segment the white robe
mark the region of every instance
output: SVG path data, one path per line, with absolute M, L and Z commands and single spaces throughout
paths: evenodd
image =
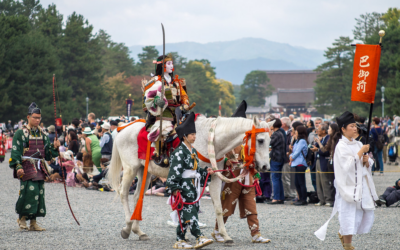
M 335 149 L 334 160 L 336 194 L 334 207 L 330 219 L 319 229 L 314 233 L 320 240 L 324 240 L 326 235 L 327 228 L 330 221 L 338 211 L 340 216 L 338 216 L 340 227 L 339 233 L 342 235 L 352 235 L 368 233 L 372 227 L 374 219 L 374 213 L 375 207 L 374 200 L 378 199 L 372 177 L 371 168 L 374 160 L 369 159 L 369 168 L 362 166 L 362 159 L 357 154 L 362 147 L 362 143 L 354 140 L 350 141 L 344 136 L 339 141 Z

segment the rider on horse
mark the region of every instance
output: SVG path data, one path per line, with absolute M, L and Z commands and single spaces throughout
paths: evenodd
M 174 130 L 175 125 L 179 119 L 182 110 L 186 112 L 189 108 L 189 99 L 186 93 L 186 84 L 184 79 L 179 79 L 177 75 L 174 79 L 174 68 L 172 58 L 168 56 L 160 56 L 157 60 L 152 62 L 157 66 L 155 67 L 156 75 L 144 86 L 143 109 L 147 113 L 146 122 L 146 128 L 151 131 L 148 135 L 148 139 L 153 142 L 157 141 L 159 136 L 160 118 L 161 115 L 163 122 L 162 125 L 162 133 L 164 137 Z M 164 82 L 165 92 L 164 96 L 162 98 L 162 82 Z M 164 65 L 164 73 L 163 70 L 163 63 Z

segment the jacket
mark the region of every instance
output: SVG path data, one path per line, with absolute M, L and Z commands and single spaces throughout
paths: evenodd
M 314 161 L 320 161 L 320 165 L 322 173 L 323 172 L 327 172 L 328 170 L 329 160 L 330 152 L 326 151 L 322 151 L 320 148 L 316 153 L 316 160 Z M 322 139 L 321 143 L 324 148 L 326 146 L 329 139 L 329 135 L 327 135 Z M 316 147 L 319 148 L 319 144 L 317 144 Z
M 281 131 L 277 130 L 272 134 L 271 139 L 270 145 L 272 149 L 270 152 L 270 157 L 271 161 L 282 163 L 284 162 L 285 153 L 286 149 L 285 140 L 283 133 Z
M 306 140 L 302 139 L 295 141 L 293 148 L 293 153 L 289 156 L 291 156 L 293 160 L 291 164 L 291 167 L 295 167 L 299 165 L 307 166 L 307 162 L 306 162 L 305 158 L 307 155 L 308 148 Z
M 291 135 L 291 129 L 290 129 L 284 133 L 286 133 L 286 143 L 285 147 L 286 145 L 285 158 L 285 163 L 288 163 L 289 161 L 289 157 L 287 153 L 290 152 L 289 146 L 291 143 L 292 136 Z

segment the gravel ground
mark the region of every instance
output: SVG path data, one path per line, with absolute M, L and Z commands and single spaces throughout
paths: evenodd
M 0 249 L 171 249 L 175 239 L 175 229 L 168 226 L 166 222 L 169 218 L 170 209 L 166 203 L 166 198 L 160 197 L 146 197 L 144 201 L 143 220 L 141 224 L 142 230 L 150 237 L 150 241 L 139 241 L 137 236 L 132 233 L 126 241 L 120 237 L 120 229 L 125 225 L 122 206 L 119 199 L 115 200 L 115 193 L 111 193 L 86 190 L 82 188 L 67 188 L 71 205 L 81 225 L 77 225 L 73 219 L 68 208 L 62 184 L 46 184 L 46 196 L 47 216 L 43 218 L 38 218 L 38 222 L 48 230 L 44 232 L 23 232 L 19 231 L 16 220 L 15 207 L 19 190 L 19 182 L 12 178 L 12 172 L 7 163 L 10 154 L 7 153 L 5 162 L 0 165 L 0 182 L 3 188 L 0 198 Z M 313 234 L 330 216 L 332 208 L 311 205 L 304 207 L 294 207 L 288 203 L 284 205 L 275 205 L 257 204 L 258 213 L 262 235 L 272 240 L 270 244 L 252 244 L 250 239 L 246 221 L 240 220 L 236 214 L 229 219 L 227 229 L 234 242 L 233 247 L 215 243 L 206 248 L 209 249 L 342 249 L 337 233 L 339 226 L 338 221 L 335 217 L 329 225 L 327 237 L 325 242 L 318 240 Z M 398 230 L 399 208 L 378 208 L 375 212 L 376 219 L 370 234 L 354 237 L 353 245 L 358 249 L 399 249 L 400 240 Z M 206 228 L 201 231 L 210 237 L 214 224 L 215 218 L 211 200 L 202 200 L 202 208 L 205 212 L 199 215 L 200 221 L 207 224 Z M 378 194 L 382 194 L 386 187 L 393 184 L 400 176 L 398 172 L 388 173 L 383 176 L 375 176 L 374 179 Z M 386 170 L 399 171 L 400 167 L 386 166 Z M 193 243 L 194 238 L 189 236 Z M 308 175 L 308 185 L 310 180 Z

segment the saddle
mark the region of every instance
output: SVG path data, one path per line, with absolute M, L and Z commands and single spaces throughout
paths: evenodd
M 176 133 L 169 135 L 164 142 L 162 146 L 162 154 L 159 156 L 154 155 L 155 147 L 151 147 L 150 151 L 151 159 L 154 160 L 155 164 L 159 165 L 160 167 L 167 168 L 169 167 L 169 158 L 174 149 L 180 144 L 180 141 Z M 146 129 L 146 127 L 143 127 L 139 133 L 138 136 L 137 140 L 138 146 L 138 158 L 144 160 L 146 159 L 146 149 L 148 141 L 148 137 L 147 136 L 149 132 Z

